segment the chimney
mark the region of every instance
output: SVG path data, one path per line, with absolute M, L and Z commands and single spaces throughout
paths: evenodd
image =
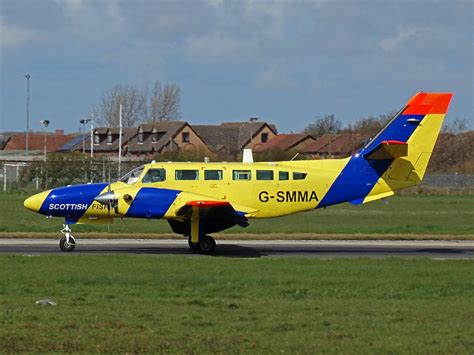
M 55 132 L 56 135 L 64 135 L 64 130 L 62 129 L 56 129 Z

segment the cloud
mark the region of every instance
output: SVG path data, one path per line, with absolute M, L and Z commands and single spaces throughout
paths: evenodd
M 262 90 L 270 91 L 283 92 L 293 92 L 300 91 L 301 87 L 290 73 L 287 67 L 284 63 L 273 63 L 266 68 L 259 74 L 257 76 L 255 83 L 257 87 Z
M 38 37 L 33 30 L 3 23 L 0 19 L 0 47 L 16 47 L 21 46 L 33 40 Z
M 401 48 L 406 42 L 414 38 L 416 31 L 415 29 L 407 27 L 398 27 L 394 34 L 382 39 L 380 44 L 383 49 L 388 52 L 395 52 Z
M 319 97 L 322 104 L 342 92 L 353 97 L 359 95 L 379 95 L 382 90 L 413 91 L 430 88 L 455 90 L 465 97 L 463 102 L 472 104 L 472 48 L 473 2 L 469 0 L 444 1 L 440 0 L 364 0 L 356 1 L 222 0 L 41 0 L 0 0 L 2 11 L 0 22 L 0 39 L 3 63 L 7 56 L 14 64 L 21 56 L 24 65 L 40 65 L 42 70 L 56 63 L 68 68 L 78 68 L 84 60 L 83 72 L 102 70 L 108 80 L 136 80 L 139 85 L 151 76 L 177 78 L 185 85 L 194 85 L 195 78 L 215 83 L 209 87 L 221 89 L 237 85 L 262 95 L 301 92 L 300 96 Z

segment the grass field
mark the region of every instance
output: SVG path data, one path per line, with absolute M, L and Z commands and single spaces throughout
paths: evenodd
M 360 206 L 345 204 L 279 218 L 260 220 L 252 220 L 249 228 L 234 227 L 225 233 L 265 234 L 274 233 L 355 234 L 383 234 L 387 233 L 398 234 L 460 235 L 474 235 L 474 195 L 467 196 L 398 196 Z M 38 232 L 49 233 L 53 236 L 57 236 L 63 220 L 59 219 L 48 219 L 23 208 L 23 201 L 27 195 L 23 194 L 2 194 L 0 201 L 0 232 Z M 171 229 L 166 221 L 127 219 L 123 222 L 117 219 L 109 228 L 111 233 L 134 234 L 153 234 L 170 233 Z M 107 233 L 108 227 L 104 225 L 93 226 L 89 225 L 74 226 L 75 233 Z
M 308 353 L 323 352 L 364 353 L 474 353 L 474 281 L 472 260 L 389 259 L 380 260 L 250 259 L 235 259 L 196 257 L 110 256 L 42 256 L 38 257 L 0 256 L 0 352 L 80 352 L 255 353 Z M 35 305 L 35 300 L 51 298 L 58 303 L 53 307 Z

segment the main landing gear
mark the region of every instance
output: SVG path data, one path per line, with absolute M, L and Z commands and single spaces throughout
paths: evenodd
M 188 244 L 190 248 L 193 252 L 196 252 L 207 255 L 213 254 L 216 248 L 216 244 L 215 239 L 208 235 L 205 235 L 201 237 L 200 238 L 199 242 L 195 243 L 191 241 L 191 236 L 188 236 Z
M 74 237 L 72 236 L 71 231 L 71 230 L 67 224 L 63 224 L 63 228 L 61 231 L 64 235 L 65 236 L 61 238 L 59 242 L 59 246 L 62 251 L 66 252 L 70 252 L 74 250 L 76 242 Z

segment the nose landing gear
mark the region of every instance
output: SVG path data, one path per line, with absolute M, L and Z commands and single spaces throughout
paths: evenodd
M 70 252 L 74 250 L 76 242 L 74 237 L 72 236 L 71 231 L 71 230 L 67 224 L 63 224 L 63 228 L 61 231 L 64 235 L 65 236 L 61 238 L 59 242 L 59 246 L 62 251 L 66 252 Z

